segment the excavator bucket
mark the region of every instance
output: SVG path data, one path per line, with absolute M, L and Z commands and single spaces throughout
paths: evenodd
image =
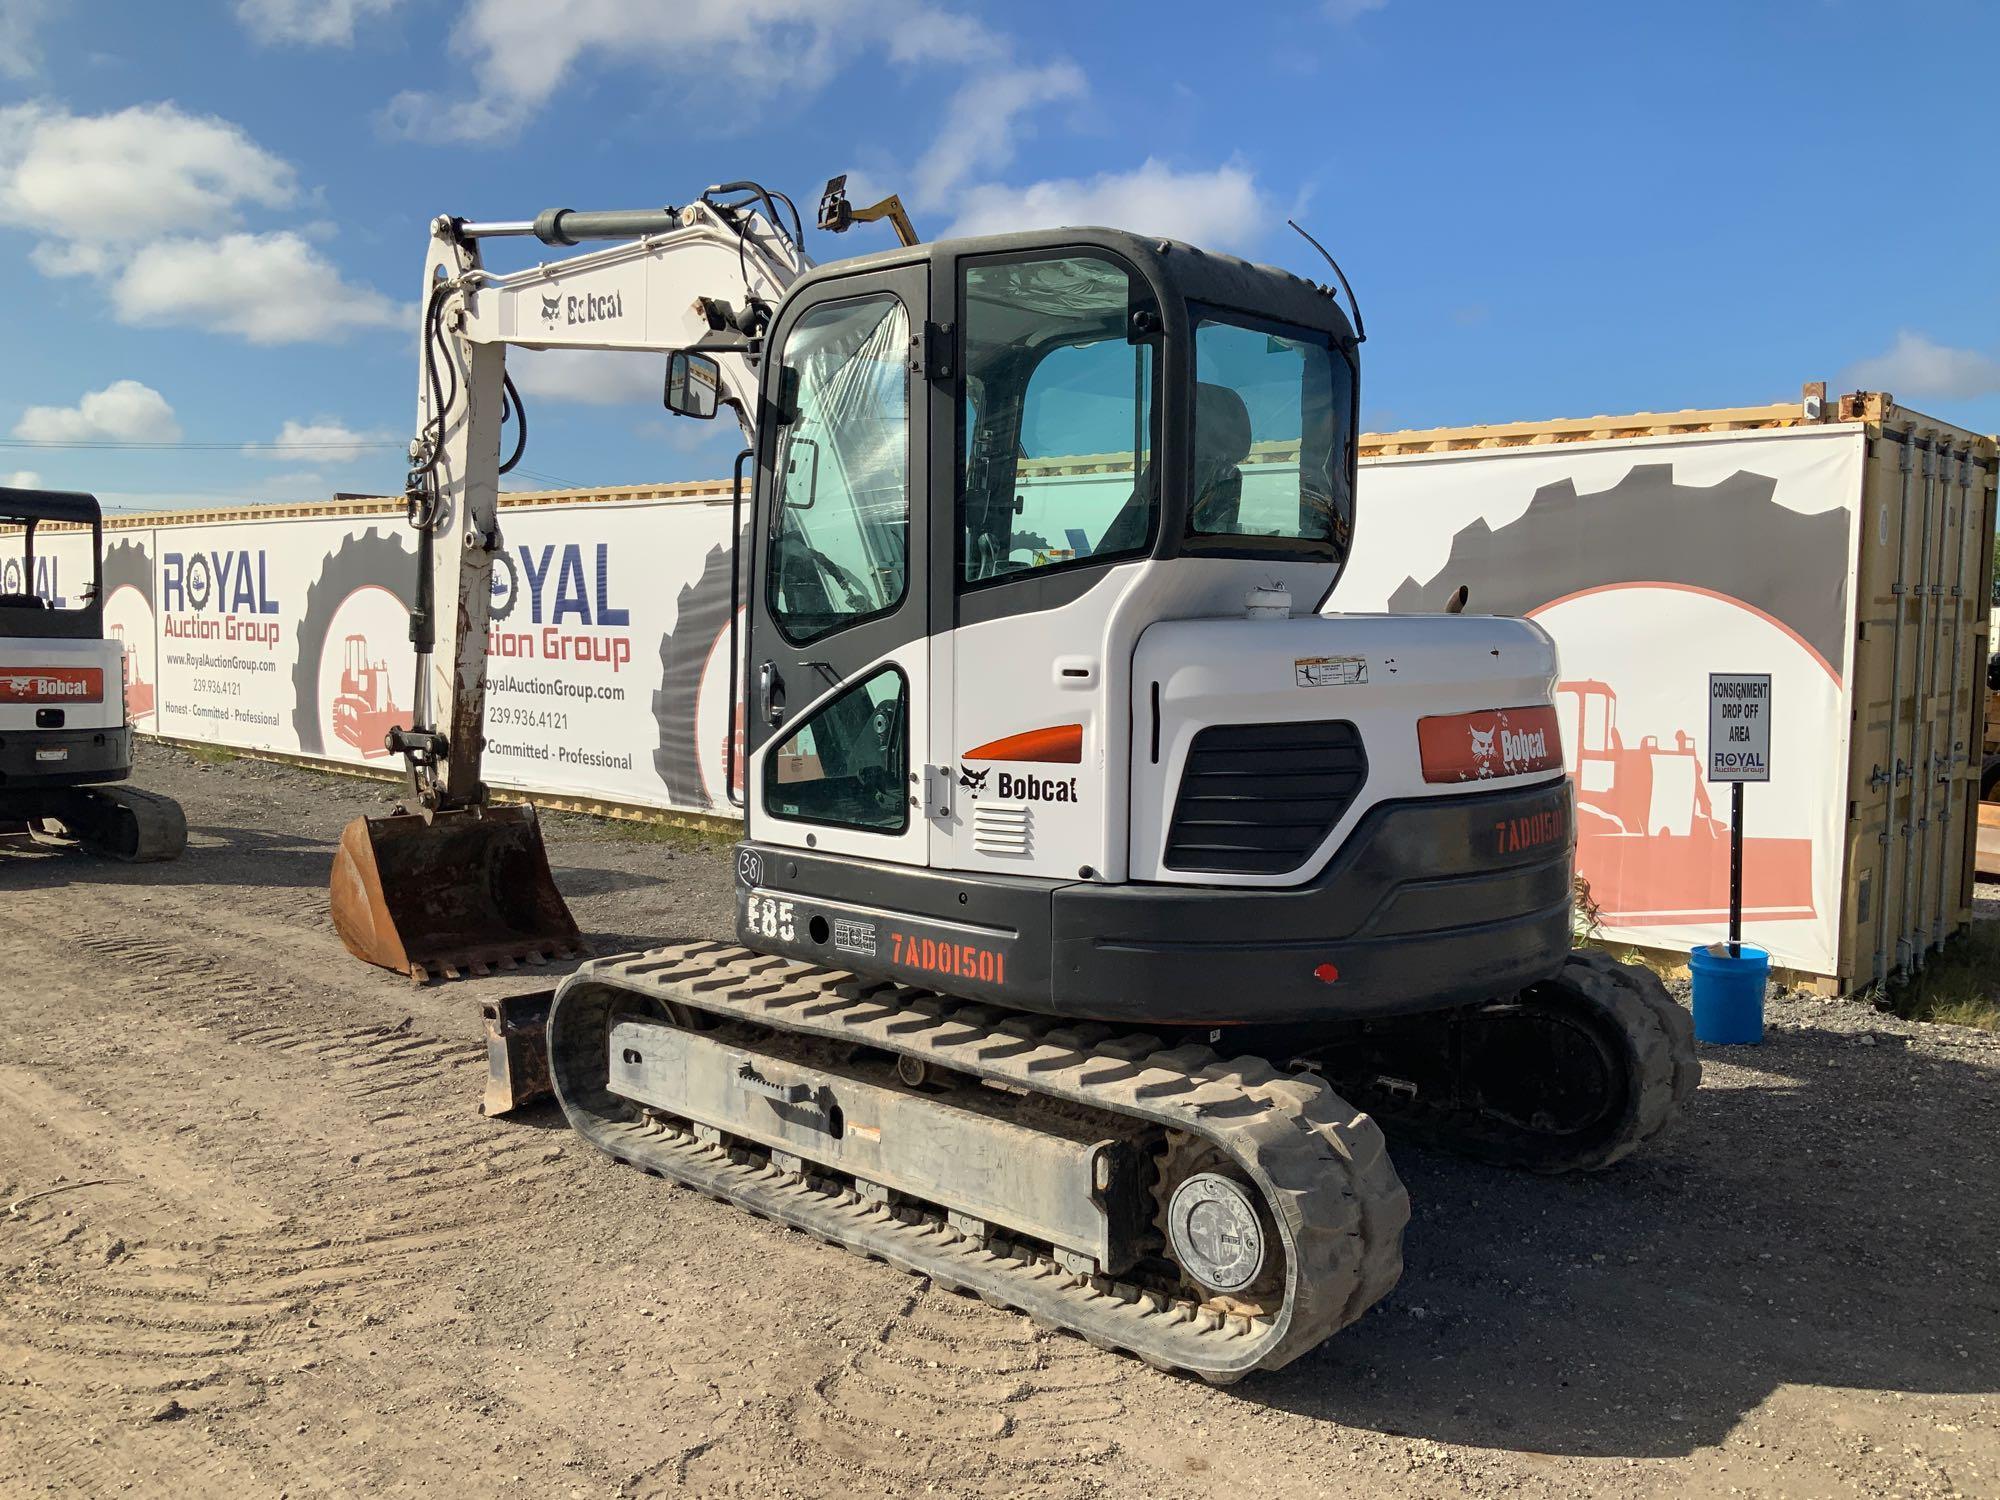
M 342 832 L 330 880 L 332 920 L 345 946 L 358 958 L 427 982 L 585 954 L 579 930 L 554 884 L 535 810 L 529 805 L 461 809 L 426 817 L 407 813 L 352 820 Z

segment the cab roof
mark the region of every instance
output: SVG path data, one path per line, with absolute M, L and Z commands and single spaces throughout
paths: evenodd
M 1343 344 L 1355 341 L 1351 319 L 1329 290 L 1289 270 L 1207 250 L 1180 241 L 1098 226 L 1050 228 L 936 241 L 824 263 L 800 282 L 798 286 L 863 270 L 918 264 L 942 255 L 969 256 L 1030 253 L 1071 247 L 1107 250 L 1132 262 L 1164 290 L 1176 290 L 1189 300 L 1331 333 Z

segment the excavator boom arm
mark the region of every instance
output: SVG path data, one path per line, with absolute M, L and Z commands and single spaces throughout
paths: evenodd
M 330 881 L 334 926 L 355 955 L 422 980 L 581 953 L 581 935 L 555 887 L 533 807 L 492 807 L 482 780 L 492 568 L 503 543 L 498 510 L 500 479 L 526 445 L 526 411 L 506 368 L 506 349 L 654 352 L 699 349 L 712 360 L 718 402 L 733 406 L 747 439 L 754 437 L 761 337 L 786 289 L 811 266 L 794 233 L 780 226 L 775 196 L 745 183 L 713 189 L 687 208 L 591 214 L 556 209 L 519 224 L 436 219 L 424 274 L 417 433 L 411 444 L 405 502 L 418 538 L 419 584 L 410 626 L 416 661 L 410 728 L 390 728 L 385 743 L 405 759 L 411 802 L 388 817 L 356 820 L 344 831 Z M 529 235 L 562 248 L 597 239 L 609 243 L 513 272 L 493 273 L 482 264 L 483 240 Z M 512 415 L 516 458 L 500 461 L 503 429 Z
M 428 631 L 418 637 L 415 739 L 434 732 L 435 767 L 419 778 L 418 799 L 439 809 L 480 804 L 485 798 L 480 779 L 491 562 L 502 543 L 498 514 L 502 410 L 508 399 L 506 348 L 664 353 L 698 348 L 717 362 L 721 403 L 733 407 L 747 442 L 754 440 L 758 357 L 772 310 L 811 262 L 790 236 L 756 211 L 725 211 L 703 200 L 685 208 L 597 214 L 553 210 L 525 223 L 486 224 L 443 218 L 435 221 L 425 280 L 426 327 L 417 437 L 412 452 L 412 512 L 429 529 Z M 602 246 L 511 273 L 491 273 L 482 265 L 482 240 L 529 233 L 560 246 L 599 236 L 624 236 Z M 443 635 L 443 650 L 433 657 L 426 635 Z

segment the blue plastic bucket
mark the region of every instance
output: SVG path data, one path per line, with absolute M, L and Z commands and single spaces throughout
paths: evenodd
M 1731 957 L 1727 941 L 1691 949 L 1693 1020 L 1697 1040 L 1713 1044 L 1758 1044 L 1763 1040 L 1765 999 L 1770 967 L 1769 951 L 1747 943 L 1738 944 L 1740 956 Z

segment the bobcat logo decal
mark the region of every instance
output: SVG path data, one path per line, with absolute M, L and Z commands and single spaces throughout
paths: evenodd
M 545 294 L 541 297 L 542 305 L 542 315 L 546 323 L 552 326 L 558 321 L 562 310 L 562 299 L 560 295 L 551 297 Z
M 958 783 L 969 791 L 976 794 L 984 790 L 991 773 L 989 769 L 982 769 L 976 772 L 967 769 L 961 765 L 958 774 Z
M 1483 777 L 1492 775 L 1490 762 L 1495 752 L 1495 740 L 1496 726 L 1482 731 L 1477 728 L 1469 728 L 1472 755 L 1482 763 L 1478 773 Z

